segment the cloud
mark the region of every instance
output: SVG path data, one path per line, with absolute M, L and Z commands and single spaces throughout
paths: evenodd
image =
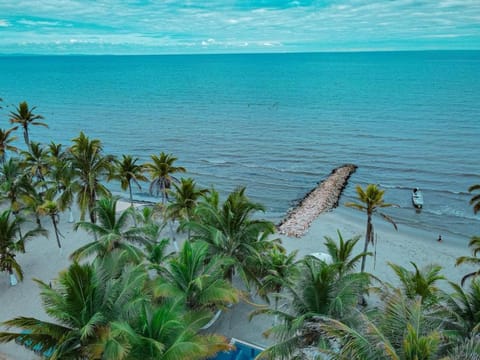
M 15 0 L 0 3 L 0 14 L 10 14 L 0 21 L 2 32 L 0 39 L 0 51 L 12 51 L 17 44 L 23 43 L 33 47 L 40 44 L 51 52 L 78 51 L 78 45 L 83 44 L 82 50 L 103 51 L 118 51 L 118 47 L 141 53 L 158 53 L 203 51 L 226 52 L 242 51 L 247 48 L 251 51 L 303 51 L 346 50 L 376 47 L 397 49 L 430 47 L 443 48 L 466 47 L 480 49 L 480 0 L 398 0 L 394 1 L 374 0 L 255 0 L 228 2 L 220 0 L 178 2 L 174 0 L 156 1 L 128 1 L 106 0 L 99 2 L 80 0 Z

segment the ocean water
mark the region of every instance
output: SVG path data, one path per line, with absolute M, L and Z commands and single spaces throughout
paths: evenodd
M 150 155 L 165 151 L 178 157 L 177 165 L 184 166 L 201 186 L 214 187 L 224 195 L 239 186 L 247 186 L 247 195 L 267 207 L 265 217 L 278 222 L 294 203 L 339 165 L 351 162 L 359 166 L 340 200 L 340 206 L 355 199 L 355 185 L 378 184 L 386 191 L 385 200 L 401 207 L 384 210 L 400 224 L 407 224 L 444 233 L 448 232 L 467 237 L 480 233 L 480 217 L 473 214 L 468 187 L 480 183 L 480 52 L 444 51 L 438 52 L 343 53 L 231 55 L 109 56 L 44 56 L 0 57 L 0 95 L 4 100 L 4 109 L 0 111 L 0 127 L 9 127 L 7 114 L 13 104 L 26 100 L 37 107 L 36 112 L 45 116 L 49 129 L 36 127 L 31 130 L 31 140 L 46 142 L 52 140 L 66 144 L 81 131 L 103 141 L 106 152 L 118 155 L 131 154 L 146 162 Z M 413 187 L 421 187 L 425 200 L 424 209 L 419 213 L 412 207 L 410 194 Z M 146 187 L 135 196 L 146 200 L 148 195 Z

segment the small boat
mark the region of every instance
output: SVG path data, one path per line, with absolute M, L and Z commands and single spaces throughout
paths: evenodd
M 412 202 L 415 207 L 419 209 L 421 209 L 423 206 L 424 202 L 423 195 L 420 189 L 418 188 L 414 188 L 412 192 Z

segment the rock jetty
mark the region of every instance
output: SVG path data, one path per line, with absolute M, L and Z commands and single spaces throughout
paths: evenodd
M 279 233 L 294 237 L 301 237 L 306 233 L 312 221 L 316 219 L 321 213 L 332 209 L 338 206 L 338 202 L 342 192 L 347 184 L 349 178 L 356 170 L 357 166 L 352 164 L 346 164 L 334 169 L 328 177 L 328 178 L 321 182 L 301 200 L 297 206 L 290 211 L 277 227 Z

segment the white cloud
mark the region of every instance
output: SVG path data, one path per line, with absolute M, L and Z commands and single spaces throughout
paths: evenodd
M 236 2 L 220 0 L 161 1 L 136 3 L 114 0 L 95 1 L 77 0 L 28 0 L 0 1 L 1 26 L 0 49 L 6 44 L 14 46 L 15 42 L 55 45 L 56 41 L 74 46 L 79 43 L 98 44 L 124 44 L 128 46 L 137 46 L 140 52 L 143 47 L 155 47 L 160 52 L 185 47 L 190 53 L 195 47 L 201 50 L 230 51 L 247 47 L 252 51 L 280 47 L 286 51 L 337 49 L 369 48 L 376 43 L 381 43 L 382 48 L 393 47 L 420 39 L 431 39 L 441 48 L 444 43 L 451 47 L 457 37 L 460 43 L 480 49 L 480 0 L 402 0 L 388 1 L 380 0 L 298 1 L 282 2 L 286 7 L 265 6 L 266 1 Z

